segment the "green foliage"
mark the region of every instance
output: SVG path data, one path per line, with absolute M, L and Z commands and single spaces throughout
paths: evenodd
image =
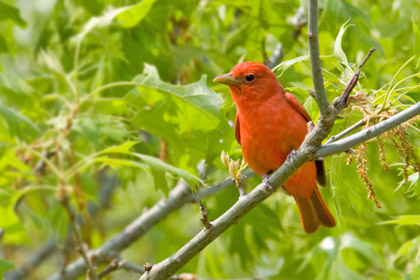
M 15 269 L 15 265 L 12 262 L 5 260 L 0 259 L 0 277 L 4 278 L 3 277 L 4 272 L 8 270 Z
M 25 258 L 53 236 L 61 249 L 69 235 L 69 217 L 59 200 L 61 190 L 70 196 L 70 204 L 84 222 L 82 229 L 84 241 L 92 248 L 99 247 L 139 215 L 165 197 L 181 177 L 194 189 L 221 182 L 231 175 L 219 159 L 223 149 L 239 162 L 241 153 L 230 124 L 234 122 L 235 108 L 226 87 L 211 83 L 212 78 L 230 70 L 233 65 L 244 60 L 267 61 L 281 42 L 284 58 L 273 70 L 287 90 L 295 94 L 315 121 L 319 115 L 316 103 L 307 91 L 312 85 L 305 24 L 299 26 L 296 20 L 300 5 L 306 10 L 308 1 L 259 0 L 217 1 L 161 0 L 27 1 L 0 1 L 0 227 L 3 231 L 0 266 L 0 274 L 22 264 Z M 382 169 L 380 148 L 375 140 L 369 142 L 366 154 L 368 175 L 384 208 L 378 209 L 367 197 L 367 191 L 357 173 L 357 163 L 346 165 L 347 155 L 336 155 L 326 159 L 329 183 L 323 195 L 338 221 L 338 227 L 307 235 L 302 231 L 294 200 L 279 193 L 271 197 L 214 242 L 182 269 L 203 278 L 322 279 L 418 279 L 420 274 L 419 171 L 408 165 L 392 140 L 401 141 L 390 134 L 382 138 L 390 173 Z M 418 64 L 420 45 L 420 1 L 324 0 L 319 3 L 319 42 L 326 90 L 330 101 L 340 95 L 358 65 L 372 46 L 378 50 L 363 68 L 363 73 L 354 93 L 360 94 L 336 123 L 331 135 L 336 134 L 366 116 L 373 123 L 420 100 Z M 176 211 L 123 253 L 123 257 L 132 263 L 157 262 L 181 248 L 201 227 L 199 206 L 190 203 Z M 202 199 L 212 220 L 225 212 L 238 198 L 237 189 L 232 187 Z M 90 206 L 99 205 L 105 183 L 100 179 L 103 174 L 118 178 L 120 187 L 115 189 L 109 208 L 103 209 L 93 218 Z M 418 124 L 412 122 L 407 128 L 407 136 L 417 156 L 420 143 Z M 43 279 L 61 269 L 60 265 L 46 265 L 32 273 L 31 279 Z M 138 279 L 137 275 L 117 271 L 110 279 Z M 248 191 L 261 181 L 255 175 L 245 179 Z

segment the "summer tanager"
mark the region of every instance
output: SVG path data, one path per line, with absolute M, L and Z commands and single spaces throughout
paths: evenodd
M 273 73 L 265 65 L 255 62 L 244 62 L 235 66 L 229 73 L 216 77 L 213 81 L 228 85 L 233 99 L 237 106 L 235 125 L 235 135 L 237 140 L 241 145 L 244 158 L 250 167 L 259 175 L 264 177 L 279 168 L 293 150 L 297 150 L 303 141 L 308 131 L 307 124 L 311 119 L 305 109 L 293 95 L 285 91 Z M 307 162 L 290 177 L 283 187 L 287 193 L 294 197 L 297 204 L 303 229 L 308 233 L 314 233 L 319 226 L 334 227 L 336 223 L 334 218 L 324 202 L 317 185 L 325 186 L 326 181 L 323 161 L 318 160 L 314 162 Z

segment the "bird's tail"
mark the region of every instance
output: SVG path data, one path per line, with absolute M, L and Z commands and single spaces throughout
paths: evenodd
M 335 227 L 336 223 L 335 219 L 327 207 L 319 191 L 318 187 L 315 188 L 312 194 L 309 198 L 300 198 L 294 195 L 294 198 L 297 204 L 300 215 L 301 222 L 304 229 L 306 233 L 312 233 L 316 231 L 320 225 L 326 227 Z

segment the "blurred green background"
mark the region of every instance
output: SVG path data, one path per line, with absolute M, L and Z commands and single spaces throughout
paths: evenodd
M 77 252 L 65 246 L 65 239 L 70 238 L 68 214 L 57 199 L 64 192 L 71 196 L 71 205 L 85 221 L 82 228 L 83 239 L 91 249 L 99 247 L 142 213 L 167 195 L 181 176 L 192 186 L 206 187 L 199 184 L 202 179 L 208 187 L 231 176 L 219 160 L 222 149 L 235 158 L 241 158 L 240 146 L 235 142 L 232 126 L 236 110 L 226 87 L 212 82 L 213 77 L 228 72 L 236 63 L 247 60 L 264 62 L 274 67 L 280 82 L 302 102 L 314 120 L 318 118 L 318 108 L 305 89 L 312 87 L 306 32 L 307 1 L 285 0 L 176 0 L 87 0 L 0 0 L 0 227 L 2 231 L 0 273 L 19 267 L 28 256 L 55 236 L 58 247 L 54 255 L 29 274 L 28 279 L 45 279 L 80 256 Z M 382 168 L 376 139 L 369 141 L 366 156 L 369 177 L 383 206 L 380 210 L 367 196 L 367 190 L 357 172 L 357 163 L 347 164 L 347 155 L 340 154 L 325 159 L 329 186 L 321 191 L 338 222 L 337 227 L 308 235 L 302 230 L 294 200 L 277 192 L 211 244 L 181 270 L 205 279 L 309 279 L 420 279 L 420 181 L 415 156 L 410 165 L 398 152 L 389 133 L 383 140 L 389 173 Z M 355 90 L 368 96 L 368 112 L 352 106 L 335 125 L 332 136 L 365 116 L 371 116 L 387 95 L 390 108 L 399 111 L 419 100 L 420 0 L 322 0 L 319 4 L 319 39 L 326 89 L 330 101 L 339 96 L 355 69 L 372 46 L 377 50 L 363 69 L 363 74 Z M 198 204 L 187 204 L 160 223 L 121 254 L 124 259 L 137 264 L 158 262 L 171 255 L 202 229 Z M 226 211 L 239 197 L 234 186 L 203 199 L 213 220 Z M 93 218 L 85 204 L 97 205 L 103 185 L 118 177 L 109 204 Z M 409 141 L 418 155 L 420 143 L 418 126 L 414 123 L 407 127 Z M 117 270 L 107 279 L 138 279 L 138 274 Z M 251 176 L 245 180 L 249 192 L 261 179 Z M 41 158 L 49 162 L 40 168 Z

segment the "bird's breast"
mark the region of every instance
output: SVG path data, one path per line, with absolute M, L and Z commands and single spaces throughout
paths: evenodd
M 288 103 L 277 99 L 247 107 L 239 107 L 238 114 L 240 126 L 240 133 L 243 155 L 249 166 L 260 175 L 268 172 L 268 171 L 277 169 L 285 160 L 290 151 L 298 148 L 304 139 L 307 132 L 306 122 L 301 115 L 292 108 Z

